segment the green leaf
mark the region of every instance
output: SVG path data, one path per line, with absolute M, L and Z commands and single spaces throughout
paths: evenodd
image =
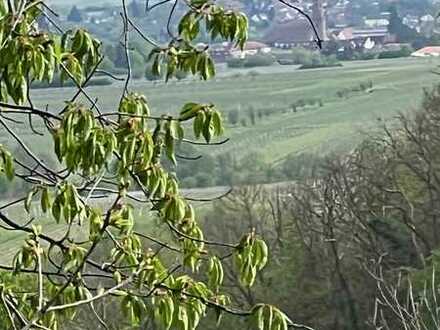
M 263 314 L 264 306 L 260 305 L 261 306 L 256 307 L 254 311 L 253 310 L 253 315 L 254 321 L 258 329 L 259 330 L 264 330 L 264 319 Z
M 200 137 L 203 130 L 205 124 L 206 116 L 204 112 L 203 111 L 199 111 L 193 123 L 193 126 L 194 134 L 197 139 Z
M 197 116 L 198 112 L 204 107 L 202 105 L 195 103 L 189 103 L 185 104 L 180 113 L 180 117 L 178 118 L 182 121 L 185 121 Z
M 186 212 L 186 204 L 183 200 L 182 198 L 175 196 L 170 198 L 165 207 L 164 212 L 166 219 L 174 223 L 179 222 L 184 219 Z
M 45 186 L 42 190 L 41 195 L 41 207 L 43 212 L 46 213 L 50 209 L 51 205 L 50 197 L 48 188 L 46 187 Z
M 202 133 L 207 143 L 209 143 L 210 142 L 214 132 L 213 120 L 212 113 L 210 112 L 206 114 L 206 118 L 204 124 L 203 130 Z
M 208 273 L 208 278 L 209 286 L 214 289 L 217 290 L 220 285 L 221 287 L 223 280 L 224 275 L 223 272 L 223 268 L 221 262 L 219 258 L 215 256 L 215 257 L 210 258 L 209 262 Z
M 153 75 L 158 76 L 162 75 L 161 74 L 161 54 L 159 53 L 157 53 L 154 55 L 154 59 L 152 67 L 152 71 Z
M 179 305 L 178 307 L 177 318 L 179 321 L 179 329 L 182 330 L 189 330 L 189 325 L 188 314 L 186 309 L 183 305 Z
M 170 130 L 166 133 L 165 138 L 166 153 L 168 157 L 172 162 L 175 165 L 177 165 L 177 161 L 176 160 L 174 150 L 174 141 L 175 141 L 171 134 Z
M 262 270 L 265 266 L 267 262 L 268 258 L 268 248 L 266 244 L 263 240 L 259 239 L 256 239 L 253 245 L 253 247 L 254 263 L 258 271 Z
M 30 191 L 29 191 L 25 200 L 24 203 L 25 210 L 26 210 L 28 214 L 30 211 L 31 206 L 33 197 L 36 191 L 32 190 Z
M 266 309 L 266 313 L 267 327 L 268 329 L 272 329 L 273 319 L 274 318 L 273 307 L 269 305 L 268 305 Z
M 165 330 L 169 330 L 171 327 L 173 322 L 174 316 L 174 302 L 172 298 L 168 296 L 166 296 L 160 300 L 158 310 L 160 314 L 159 315 L 161 318 Z
M 217 136 L 218 136 L 222 135 L 224 130 L 223 127 L 223 120 L 220 113 L 217 111 L 213 111 L 212 116 L 212 122 L 214 130 L 214 134 Z
M 15 175 L 15 171 L 14 168 L 12 154 L 11 156 L 10 152 L 5 149 L 0 144 L 0 148 L 1 158 L 2 158 L 4 171 L 8 180 L 12 181 Z
M 61 52 L 64 53 L 66 51 L 67 47 L 67 43 L 68 39 L 67 38 L 72 34 L 72 30 L 68 30 L 62 35 L 61 40 L 61 44 L 60 42 L 61 48 Z
M 55 219 L 57 223 L 59 223 L 61 219 L 61 210 L 60 199 L 61 198 L 57 197 L 54 202 L 52 206 L 52 214 Z
M 24 76 L 20 76 L 17 80 L 16 84 L 17 84 L 16 88 L 16 92 L 12 95 L 11 95 L 16 103 L 20 105 L 24 103 L 27 98 L 28 85 L 25 77 Z
M 181 140 L 184 136 L 184 131 L 179 121 L 175 120 L 171 120 L 169 123 L 169 133 L 173 139 L 177 140 Z

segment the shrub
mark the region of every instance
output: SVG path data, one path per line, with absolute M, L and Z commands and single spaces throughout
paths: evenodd
M 100 69 L 113 73 L 115 68 L 115 66 L 113 62 L 107 57 L 104 57 L 104 58 L 101 63 L 99 67 Z
M 296 102 L 296 106 L 302 108 L 300 107 L 304 107 L 306 105 L 306 101 L 304 99 L 300 99 Z
M 313 59 L 320 56 L 320 55 L 310 50 L 303 48 L 299 47 L 297 48 L 293 48 L 291 52 L 291 61 L 295 64 L 302 64 L 300 65 L 308 64 L 312 64 Z
M 152 64 L 148 64 L 145 71 L 145 78 L 150 81 L 155 81 L 163 79 L 163 70 L 161 70 L 161 75 L 157 75 L 153 73 L 152 68 Z
M 337 91 L 336 94 L 339 98 L 348 97 L 351 93 L 356 92 L 365 92 L 373 88 L 373 83 L 371 80 L 367 80 L 369 81 L 362 82 L 350 88 L 345 88 Z
M 232 109 L 234 110 L 229 111 L 227 116 L 228 118 L 228 122 L 232 125 L 236 125 L 238 123 L 239 119 L 239 111 L 236 109 Z
M 275 59 L 272 55 L 268 55 L 256 54 L 258 55 L 247 56 L 243 59 L 239 58 L 232 58 L 228 59 L 227 64 L 229 68 L 249 68 L 266 66 L 270 66 L 274 64 L 275 60 Z
M 89 86 L 104 86 L 111 85 L 112 83 L 111 79 L 102 77 L 104 78 L 98 78 L 92 79 L 88 85 Z
M 244 67 L 250 68 L 255 67 L 270 66 L 274 64 L 275 60 L 273 56 L 271 55 L 255 55 L 253 56 L 249 56 L 245 58 Z
M 335 55 L 327 56 L 322 55 L 318 54 L 314 54 L 309 63 L 305 63 L 298 69 L 324 68 L 322 67 L 338 67 L 342 66 Z
M 186 177 L 181 180 L 181 183 L 182 187 L 187 188 L 193 188 L 197 187 L 198 182 L 196 177 Z
M 177 80 L 181 81 L 179 80 L 183 80 L 187 78 L 188 76 L 188 74 L 186 72 L 182 71 L 178 70 L 180 71 L 177 71 L 175 75 L 177 79 Z
M 238 58 L 229 58 L 227 61 L 227 66 L 230 68 L 240 68 L 244 67 L 244 59 Z
M 214 176 L 210 174 L 206 173 L 200 173 L 200 172 L 195 176 L 196 182 L 197 182 L 196 187 L 211 187 L 215 185 L 214 178 Z
M 336 67 L 340 67 L 344 66 L 340 63 L 316 63 L 318 64 L 303 65 L 299 68 L 297 68 L 301 70 L 306 69 L 314 69 L 319 68 Z
M 378 54 L 373 52 L 366 52 L 359 50 L 349 50 L 338 53 L 337 56 L 338 60 L 341 60 L 345 61 L 352 60 L 354 61 L 357 60 L 371 60 L 376 59 L 378 58 Z
M 244 76 L 243 75 L 242 73 L 234 73 L 231 77 L 235 79 L 238 79 Z
M 354 54 L 353 60 L 372 60 L 377 58 L 379 56 L 375 53 L 369 52 L 358 52 Z
M 264 111 L 264 113 L 267 117 L 274 114 L 276 111 L 275 109 L 271 108 L 266 108 Z
M 373 83 L 370 79 L 369 81 L 360 83 L 360 85 L 359 86 L 361 91 L 366 91 L 370 89 L 372 89 L 373 85 Z
M 306 102 L 307 105 L 313 106 L 319 101 L 313 98 L 310 99 L 307 99 Z
M 348 97 L 348 96 L 350 92 L 350 90 L 346 88 L 340 90 L 339 89 L 336 93 L 337 96 L 341 98 Z
M 127 73 L 127 69 L 125 68 L 120 68 L 116 67 L 112 70 L 112 74 L 116 75 L 120 74 L 118 75 L 126 75 Z
M 412 47 L 404 46 L 399 50 L 395 51 L 385 51 L 380 53 L 378 57 L 380 59 L 388 59 L 397 58 L 406 57 L 410 56 L 413 51 Z
M 294 65 L 298 63 L 295 63 L 295 61 L 291 59 L 279 59 L 278 62 L 280 65 Z
M 255 111 L 253 107 L 250 107 L 247 112 L 250 122 L 250 124 L 254 126 L 256 123 L 256 115 Z
M 143 56 L 139 53 L 135 51 L 134 51 L 130 53 L 130 57 L 132 72 L 132 77 L 136 79 L 143 77 L 145 68 L 145 60 Z

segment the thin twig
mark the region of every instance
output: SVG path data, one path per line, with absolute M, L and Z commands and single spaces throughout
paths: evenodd
M 228 191 L 218 196 L 211 198 L 196 198 L 192 197 L 184 196 L 185 199 L 189 201 L 202 202 L 210 202 L 214 201 L 219 200 L 227 196 L 233 192 L 233 188 L 231 187 Z
M 171 230 L 177 234 L 179 236 L 196 242 L 203 243 L 207 245 L 217 246 L 230 248 L 234 249 L 238 248 L 239 244 L 233 244 L 221 242 L 210 241 L 202 239 L 197 238 L 192 236 L 190 236 L 182 232 L 171 223 L 168 221 L 167 223 Z
M 228 138 L 218 142 L 209 142 L 211 143 L 200 142 L 184 139 L 181 141 L 187 143 L 194 145 L 210 146 L 215 145 L 221 145 L 225 144 L 231 140 Z

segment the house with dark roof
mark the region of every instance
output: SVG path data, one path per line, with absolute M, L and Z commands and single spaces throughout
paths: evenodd
M 209 52 L 211 56 L 215 61 L 219 63 L 221 62 L 225 62 L 230 55 L 231 47 L 230 43 L 226 42 L 222 42 L 224 43 L 217 43 L 210 45 L 209 50 Z
M 332 31 L 332 37 L 334 40 L 346 42 L 354 43 L 358 46 L 363 46 L 366 42 L 373 43 L 376 45 L 382 45 L 390 42 L 394 42 L 393 37 L 389 33 L 387 27 L 375 28 L 366 28 L 350 27 L 346 28 Z
M 315 41 L 315 36 L 312 27 L 308 21 L 304 19 L 299 19 L 281 23 L 274 23 L 267 31 L 263 38 L 263 42 L 273 47 L 286 49 L 300 46 L 303 47 L 309 47 L 313 45 Z

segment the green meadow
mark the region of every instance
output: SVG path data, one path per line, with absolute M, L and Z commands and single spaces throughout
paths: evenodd
M 377 119 L 388 120 L 398 113 L 415 109 L 421 99 L 423 88 L 430 87 L 440 80 L 438 75 L 431 72 L 436 69 L 437 63 L 434 59 L 405 59 L 379 60 L 356 62 L 344 62 L 344 67 L 304 70 L 299 70 L 294 66 L 275 66 L 266 68 L 247 70 L 233 70 L 219 69 L 217 78 L 207 82 L 194 80 L 153 83 L 143 80 L 132 81 L 131 89 L 147 95 L 152 113 L 176 113 L 185 102 L 211 102 L 217 105 L 226 116 L 229 111 L 239 111 L 241 118 L 247 119 L 247 125 L 229 125 L 225 135 L 230 138 L 230 142 L 220 147 L 211 148 L 213 153 L 231 151 L 243 156 L 251 152 L 260 152 L 265 154 L 268 161 L 277 163 L 291 153 L 312 152 L 329 152 L 341 149 L 346 150 L 352 147 L 359 141 L 363 132 L 377 126 Z M 86 88 L 91 97 L 98 100 L 98 105 L 103 112 L 114 112 L 121 94 L 122 82 L 116 82 L 109 86 L 94 86 Z M 34 90 L 34 101 L 38 106 L 56 110 L 63 105 L 63 100 L 70 98 L 75 91 L 70 88 Z M 369 91 L 351 92 L 342 97 L 337 95 L 338 91 L 353 88 L 366 81 L 371 81 L 373 86 Z M 323 105 L 307 106 L 292 112 L 292 105 L 300 100 L 320 99 Z M 247 117 L 249 109 L 263 116 L 252 125 Z M 31 135 L 28 140 L 35 141 L 35 136 Z

